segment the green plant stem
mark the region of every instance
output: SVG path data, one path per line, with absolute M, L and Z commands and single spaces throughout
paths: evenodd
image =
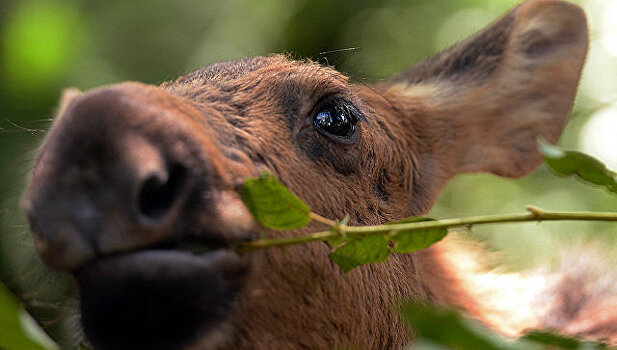
M 334 221 L 326 218 L 320 215 L 310 211 L 308 215 L 314 220 L 325 224 L 329 226 L 334 226 L 338 224 Z
M 282 247 L 319 241 L 327 241 L 344 235 L 348 237 L 365 237 L 375 235 L 393 235 L 401 231 L 410 232 L 429 229 L 446 228 L 485 224 L 543 221 L 617 221 L 617 213 L 609 212 L 556 212 L 548 211 L 532 206 L 527 206 L 528 213 L 506 214 L 482 216 L 476 216 L 410 223 L 369 226 L 353 226 L 339 225 L 337 230 L 318 232 L 306 235 L 271 239 L 260 239 L 240 244 L 235 247 L 236 252 L 244 253 L 269 247 Z

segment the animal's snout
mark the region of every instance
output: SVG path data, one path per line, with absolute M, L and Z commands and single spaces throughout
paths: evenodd
M 81 164 L 72 163 L 70 159 L 62 160 L 60 164 L 45 164 L 44 167 L 57 167 L 48 180 L 48 184 L 32 190 L 24 199 L 25 207 L 34 234 L 37 248 L 49 264 L 64 268 L 70 268 L 97 255 L 121 251 L 160 240 L 172 234 L 170 227 L 181 213 L 181 207 L 188 194 L 188 169 L 178 162 L 168 163 L 159 149 L 141 137 L 130 137 L 119 150 L 111 142 L 95 146 L 109 150 L 112 161 L 99 164 L 88 162 Z M 76 150 L 71 152 L 75 159 L 80 157 Z M 107 140 L 97 140 L 91 142 L 104 142 Z
M 89 93 L 71 102 L 46 139 L 33 173 L 33 180 L 23 199 L 23 205 L 35 236 L 36 247 L 43 258 L 50 265 L 71 270 L 94 258 L 163 244 L 167 248 L 175 248 L 179 241 L 188 239 L 209 246 L 200 250 L 223 246 L 250 237 L 252 225 L 250 215 L 239 201 L 239 197 L 223 185 L 213 161 L 217 154 L 196 140 L 198 132 L 189 118 L 166 105 L 157 105 L 158 99 L 150 94 L 141 95 L 142 87 L 129 98 L 123 85 Z M 236 214 L 229 218 L 230 210 Z
M 102 349 L 146 348 L 167 349 L 189 342 L 202 330 L 216 328 L 232 307 L 248 270 L 249 259 L 238 256 L 232 249 L 233 243 L 252 238 L 257 226 L 234 188 L 226 179 L 225 164 L 209 131 L 207 121 L 194 116 L 184 102 L 160 90 L 133 83 L 96 90 L 74 99 L 58 118 L 43 144 L 33 172 L 33 178 L 23 198 L 22 204 L 34 233 L 36 248 L 47 264 L 72 272 L 80 287 L 82 320 L 86 334 L 96 347 Z M 152 332 L 169 334 L 166 342 L 151 340 Z M 132 337 L 139 340 L 135 343 L 128 341 Z

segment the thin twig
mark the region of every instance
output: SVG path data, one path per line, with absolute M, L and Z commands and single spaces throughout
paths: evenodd
M 508 214 L 468 217 L 398 224 L 369 226 L 354 226 L 338 225 L 337 230 L 318 232 L 306 235 L 272 239 L 260 239 L 240 244 L 235 247 L 236 252 L 243 253 L 269 247 L 282 247 L 319 241 L 326 241 L 337 238 L 342 234 L 348 237 L 366 237 L 376 235 L 386 235 L 390 233 L 397 233 L 403 231 L 410 233 L 416 231 L 431 229 L 461 227 L 467 227 L 471 225 L 544 221 L 617 221 L 617 212 L 552 212 L 528 205 L 526 213 Z M 323 222 L 330 221 L 334 227 L 337 223 L 313 213 L 313 219 Z
M 320 215 L 313 212 L 309 212 L 309 216 L 314 220 L 325 224 L 329 226 L 336 226 L 337 224 L 335 221 L 328 219 Z

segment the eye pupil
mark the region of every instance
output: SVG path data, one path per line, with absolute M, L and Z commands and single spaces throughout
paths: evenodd
M 346 111 L 339 109 L 325 109 L 318 113 L 314 120 L 314 125 L 318 128 L 330 134 L 341 137 L 348 137 L 352 135 L 355 129 L 352 119 Z

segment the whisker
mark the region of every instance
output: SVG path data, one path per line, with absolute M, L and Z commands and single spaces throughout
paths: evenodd
M 328 51 L 320 52 L 319 51 L 318 55 L 324 55 L 328 54 L 333 53 L 345 52 L 358 50 L 362 48 L 363 47 L 348 47 L 350 48 L 345 48 Z
M 43 129 L 35 129 L 22 126 L 13 121 L 9 119 L 5 120 L 17 129 L 11 130 L 0 127 L 0 131 L 5 132 L 28 132 L 33 134 L 38 133 L 44 133 L 48 131 L 49 130 Z

